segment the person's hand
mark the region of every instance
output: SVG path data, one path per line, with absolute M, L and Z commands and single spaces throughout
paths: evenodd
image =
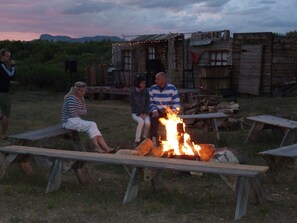
M 15 60 L 10 60 L 10 65 L 15 66 L 16 62 L 15 64 Z
M 142 114 L 139 116 L 143 119 L 145 119 L 147 115 L 146 114 Z
M 152 115 L 152 117 L 156 118 L 160 116 L 159 115 L 158 111 L 154 111 Z

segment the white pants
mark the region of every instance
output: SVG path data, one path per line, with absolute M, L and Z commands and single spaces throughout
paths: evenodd
M 144 119 L 138 116 L 134 113 L 132 113 L 132 119 L 138 123 L 137 125 L 135 137 L 135 142 L 139 142 L 141 141 L 142 131 L 143 133 L 143 137 L 146 138 L 148 137 L 150 126 L 150 120 L 149 116 L 145 116 L 147 117 Z
M 63 127 L 67 129 L 69 129 L 83 132 L 87 132 L 87 133 L 91 139 L 97 136 L 101 136 L 102 135 L 98 129 L 97 126 L 96 122 L 83 120 L 81 118 L 77 117 L 75 118 L 69 118 L 67 122 L 65 123 L 63 123 Z

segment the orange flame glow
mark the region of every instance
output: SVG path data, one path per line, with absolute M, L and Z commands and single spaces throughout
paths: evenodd
M 167 118 L 160 118 L 159 120 L 161 124 L 165 126 L 166 130 L 167 139 L 161 142 L 164 152 L 167 152 L 173 155 L 199 155 L 201 148 L 199 145 L 195 144 L 192 142 L 189 134 L 185 132 L 185 124 L 181 118 L 177 116 L 177 112 L 172 111 L 170 108 L 166 108 Z M 179 129 L 178 131 L 178 127 L 179 125 Z

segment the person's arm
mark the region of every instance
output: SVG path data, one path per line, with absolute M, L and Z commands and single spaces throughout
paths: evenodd
M 151 87 L 149 91 L 150 102 L 149 107 L 149 112 L 152 113 L 157 112 L 158 109 L 157 108 L 156 103 L 154 99 L 154 95 L 152 87 Z
M 176 88 L 174 87 L 172 95 L 172 102 L 171 109 L 173 109 L 175 111 L 180 109 L 180 100 L 178 92 Z
M 81 116 L 85 116 L 87 114 L 87 110 L 86 105 L 84 98 L 82 98 L 79 105 L 78 111 L 78 115 Z
M 15 62 L 13 61 L 11 64 L 11 69 L 8 69 L 3 62 L 2 64 L 1 62 L 1 67 L 6 75 L 10 77 L 11 78 L 13 78 L 15 76 L 16 72 Z
M 78 113 L 78 105 L 75 98 L 73 96 L 69 96 L 66 98 L 67 102 L 66 102 L 68 105 L 68 112 L 71 118 L 80 117 Z

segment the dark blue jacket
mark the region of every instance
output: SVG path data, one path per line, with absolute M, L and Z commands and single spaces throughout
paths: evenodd
M 15 66 L 13 66 L 10 68 L 6 66 L 3 62 L 4 61 L 0 61 L 0 92 L 3 93 L 8 93 L 10 90 L 10 82 L 15 75 L 16 74 L 16 70 Z
M 148 89 L 146 88 L 138 92 L 135 87 L 131 87 L 133 88 L 130 88 L 130 103 L 132 111 L 132 113 L 136 113 L 137 115 L 144 114 L 148 114 L 149 112 L 149 104 L 150 102 Z

